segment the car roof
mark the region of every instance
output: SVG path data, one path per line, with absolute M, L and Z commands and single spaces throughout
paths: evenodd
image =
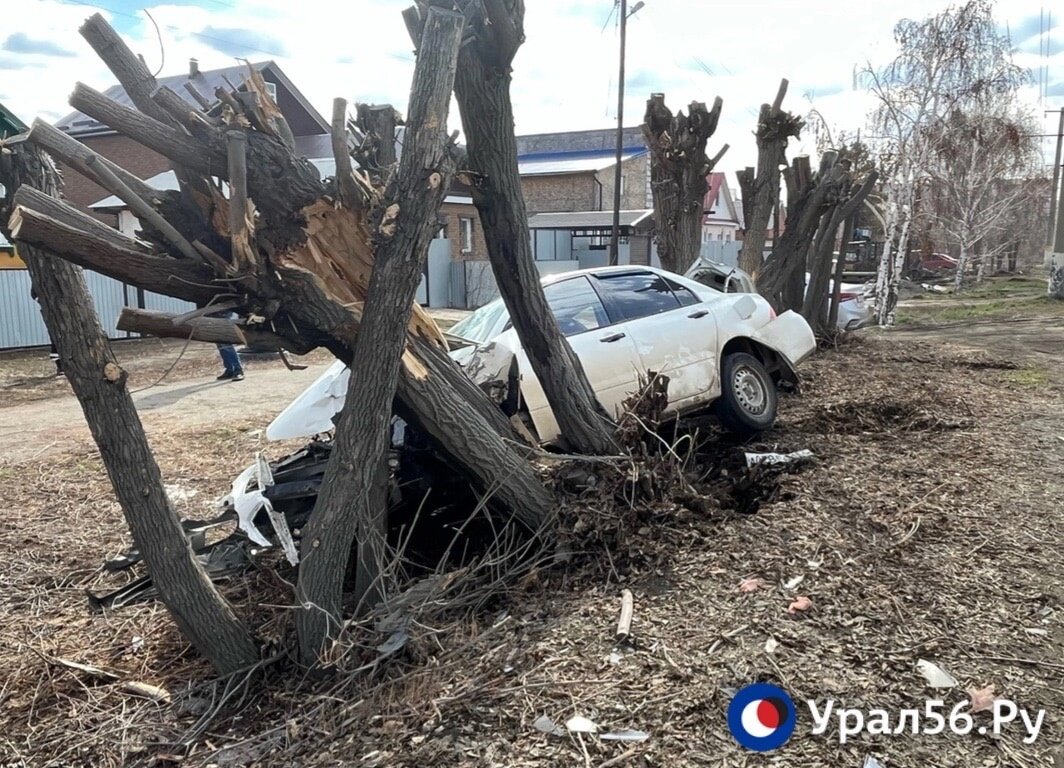
M 616 266 L 604 266 L 564 272 L 547 275 L 541 278 L 541 283 L 545 286 L 561 280 L 581 275 L 621 274 L 633 272 L 650 272 L 672 276 L 673 273 L 655 267 L 644 265 L 620 265 Z

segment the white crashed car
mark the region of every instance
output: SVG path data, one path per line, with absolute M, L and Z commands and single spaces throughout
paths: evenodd
M 791 311 L 777 316 L 766 300 L 749 290 L 749 277 L 738 270 L 702 261 L 688 273 L 710 284 L 649 267 L 604 267 L 549 276 L 542 280 L 546 297 L 565 336 L 579 359 L 602 406 L 614 416 L 651 370 L 668 377 L 669 415 L 680 415 L 714 406 L 723 425 L 745 435 L 771 428 L 777 411 L 777 388 L 797 385 L 795 367 L 815 349 L 815 338 L 804 318 Z M 457 342 L 450 355 L 508 411 L 525 413 L 541 444 L 557 443 L 562 433 L 501 300 L 496 299 L 453 326 L 447 335 Z M 343 406 L 347 385 L 347 368 L 338 361 L 269 425 L 266 436 L 276 440 L 311 436 L 333 429 L 332 418 Z
M 770 428 L 776 416 L 778 387 L 797 387 L 795 367 L 815 349 L 814 335 L 802 316 L 788 311 L 778 317 L 766 301 L 754 292 L 750 278 L 738 269 L 702 260 L 684 277 L 649 267 L 607 267 L 555 275 L 543 279 L 545 295 L 566 338 L 579 358 L 602 406 L 616 416 L 623 403 L 653 371 L 668 376 L 669 415 L 682 415 L 714 406 L 723 425 L 745 435 Z M 500 299 L 482 307 L 451 328 L 448 337 L 455 342 L 450 356 L 512 416 L 520 416 L 542 443 L 558 443 L 561 431 Z M 261 456 L 234 481 L 231 494 L 220 501 L 223 508 L 235 512 L 239 526 L 256 546 L 274 545 L 260 527 L 270 525 L 276 541 L 294 565 L 299 557 L 287 521 L 269 501 L 275 494 L 273 471 Z M 266 429 L 269 440 L 308 438 L 333 430 L 333 418 L 343 407 L 349 379 L 346 366 L 338 361 L 294 400 Z

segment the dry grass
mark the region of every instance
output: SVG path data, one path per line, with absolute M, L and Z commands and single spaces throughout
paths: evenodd
M 811 735 L 808 713 L 799 705 L 799 730 L 773 763 L 782 766 L 860 766 L 870 753 L 887 766 L 1042 766 L 1062 739 L 1056 719 L 1064 707 L 1059 478 L 1045 469 L 1064 458 L 1058 392 L 1009 380 L 1010 366 L 946 354 L 928 345 L 876 338 L 824 352 L 807 365 L 804 397 L 784 399 L 779 427 L 752 446 L 737 446 L 707 430 L 696 453 L 682 440 L 675 451 L 688 461 L 688 492 L 666 495 L 665 462 L 646 481 L 623 466 L 596 464 L 563 473 L 566 564 L 527 568 L 507 592 L 484 604 L 452 610 L 432 596 L 409 614 L 406 644 L 385 659 L 378 650 L 395 626 L 352 625 L 342 648 L 345 674 L 323 681 L 302 680 L 284 660 L 251 674 L 248 686 L 232 685 L 218 719 L 203 721 L 226 693 L 226 683 L 196 683 L 209 677 L 158 606 L 147 603 L 99 616 L 89 615 L 82 590 L 116 581 L 99 573 L 99 562 L 125 545 L 123 525 L 92 447 L 49 461 L 0 464 L 0 484 L 9 516 L 0 540 L 10 555 L 0 571 L 2 626 L 0 648 L 0 761 L 37 766 L 170 764 L 165 755 L 181 756 L 183 765 L 536 766 L 721 766 L 766 765 L 771 759 L 740 751 L 727 732 L 724 713 L 733 690 L 758 679 L 777 682 L 795 696 L 862 708 L 922 708 L 925 698 L 964 699 L 963 686 L 995 683 L 1000 694 L 1049 715 L 1039 742 L 1024 746 L 1019 725 L 1001 736 L 858 738 L 848 743 Z M 167 481 L 199 492 L 182 512 L 201 517 L 203 501 L 220 493 L 259 443 L 243 429 L 223 427 L 174 434 L 157 448 Z M 287 574 L 265 569 L 226 585 L 226 595 L 274 641 L 289 636 Z M 608 728 L 637 728 L 651 733 L 642 745 L 540 734 L 531 724 L 543 714 L 560 723 L 578 713 Z M 119 670 L 123 678 L 165 686 L 175 697 L 170 706 L 132 696 L 114 682 L 49 664 L 43 657 L 60 657 Z M 798 471 L 761 473 L 752 482 L 740 467 L 742 449 L 790 451 L 810 447 L 818 461 Z M 621 587 L 635 592 L 635 649 L 609 661 Z M 927 688 L 914 664 L 920 657 L 939 663 L 962 683 L 942 695 Z M 786 609 L 796 594 L 812 598 L 812 609 L 792 615 Z M 737 589 L 743 578 L 762 578 L 766 586 L 749 594 Z

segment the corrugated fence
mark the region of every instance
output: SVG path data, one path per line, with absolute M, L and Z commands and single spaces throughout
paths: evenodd
M 29 274 L 25 269 L 0 269 L 0 349 L 48 345 L 49 339 L 37 301 L 32 298 Z M 123 306 L 138 307 L 141 303 L 136 289 L 95 272 L 85 270 L 84 275 L 102 326 L 110 338 L 121 338 L 129 335 L 114 328 Z M 177 313 L 193 310 L 193 304 L 153 293 L 144 293 L 143 308 Z

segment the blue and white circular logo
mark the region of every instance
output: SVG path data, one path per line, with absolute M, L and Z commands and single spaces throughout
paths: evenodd
M 728 726 L 735 740 L 743 747 L 752 751 L 763 752 L 774 750 L 784 745 L 794 732 L 796 725 L 796 711 L 792 700 L 788 694 L 777 686 L 765 683 L 757 683 L 746 686 L 737 692 L 728 707 Z

